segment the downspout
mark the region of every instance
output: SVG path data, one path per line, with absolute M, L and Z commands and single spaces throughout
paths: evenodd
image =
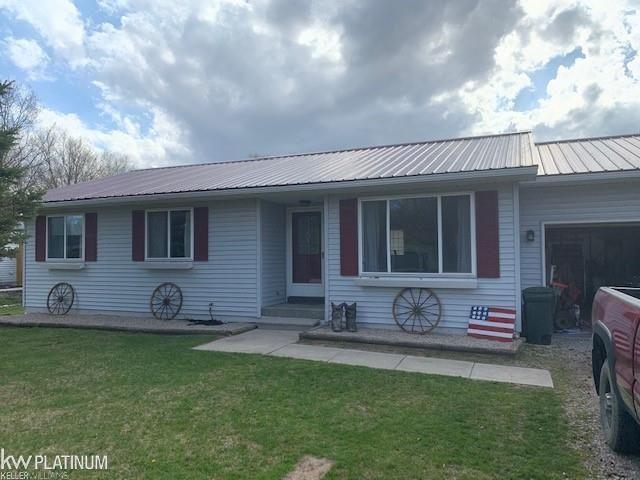
M 256 274 L 257 278 L 256 279 L 256 318 L 261 318 L 262 300 L 262 231 L 261 200 L 256 198 L 256 259 L 257 263 Z
M 519 190 L 519 183 L 513 183 L 513 214 L 514 236 L 514 253 L 515 259 L 514 263 L 515 271 L 515 294 L 516 316 L 516 330 L 519 334 L 522 330 L 522 306 L 521 283 L 521 265 L 520 246 L 521 242 L 520 225 L 520 213 Z
M 22 260 L 21 258 L 22 264 L 22 288 L 22 307 L 26 313 L 26 283 L 27 285 L 26 278 L 26 271 L 27 245 L 27 241 L 26 237 L 22 244 Z M 26 230 L 26 225 L 25 228 Z
M 325 313 L 324 317 L 325 323 L 329 318 L 329 307 L 330 303 L 329 296 L 330 290 L 329 285 L 330 281 L 329 260 L 329 245 L 328 241 L 329 237 L 329 195 L 324 195 L 323 206 L 323 213 L 322 217 L 323 221 L 323 252 L 324 284 L 324 301 Z

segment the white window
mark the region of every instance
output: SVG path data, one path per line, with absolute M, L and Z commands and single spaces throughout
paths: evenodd
M 59 215 L 59 216 L 47 216 L 47 258 L 54 260 L 79 259 L 83 259 L 84 231 L 84 219 L 83 215 Z
M 146 257 L 150 259 L 162 259 L 173 258 L 190 259 L 192 256 L 192 211 L 189 209 L 177 209 L 175 210 L 155 210 L 146 212 Z
M 470 275 L 475 273 L 474 223 L 472 217 L 473 198 L 471 194 L 389 198 L 379 199 L 362 199 L 360 203 L 360 242 L 361 262 L 360 269 L 362 273 L 418 274 L 462 274 Z

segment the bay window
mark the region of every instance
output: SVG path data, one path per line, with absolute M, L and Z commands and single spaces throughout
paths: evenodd
M 164 259 L 171 258 L 190 259 L 192 255 L 192 233 L 191 210 L 170 210 L 146 211 L 146 257 L 150 259 Z
M 361 200 L 360 216 L 361 228 L 361 273 L 433 274 L 474 274 L 472 255 L 472 238 L 474 225 L 471 218 L 472 198 L 470 194 L 427 196 L 406 198 L 366 199 Z
M 54 260 L 71 260 L 83 258 L 84 220 L 83 215 L 59 215 L 59 216 L 47 216 L 47 258 Z

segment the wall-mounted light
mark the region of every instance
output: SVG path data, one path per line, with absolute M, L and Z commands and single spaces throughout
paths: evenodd
M 526 238 L 527 242 L 533 242 L 535 239 L 535 234 L 534 230 L 528 230 L 526 233 Z
M 311 201 L 309 200 L 300 200 L 299 203 L 302 206 L 309 206 L 311 205 Z

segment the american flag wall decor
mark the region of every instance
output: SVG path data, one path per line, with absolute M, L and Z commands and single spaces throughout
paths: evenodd
M 471 309 L 468 330 L 468 335 L 479 338 L 508 342 L 513 341 L 515 334 L 515 323 L 516 313 L 515 309 L 511 309 L 498 307 L 478 306 L 473 306 Z

